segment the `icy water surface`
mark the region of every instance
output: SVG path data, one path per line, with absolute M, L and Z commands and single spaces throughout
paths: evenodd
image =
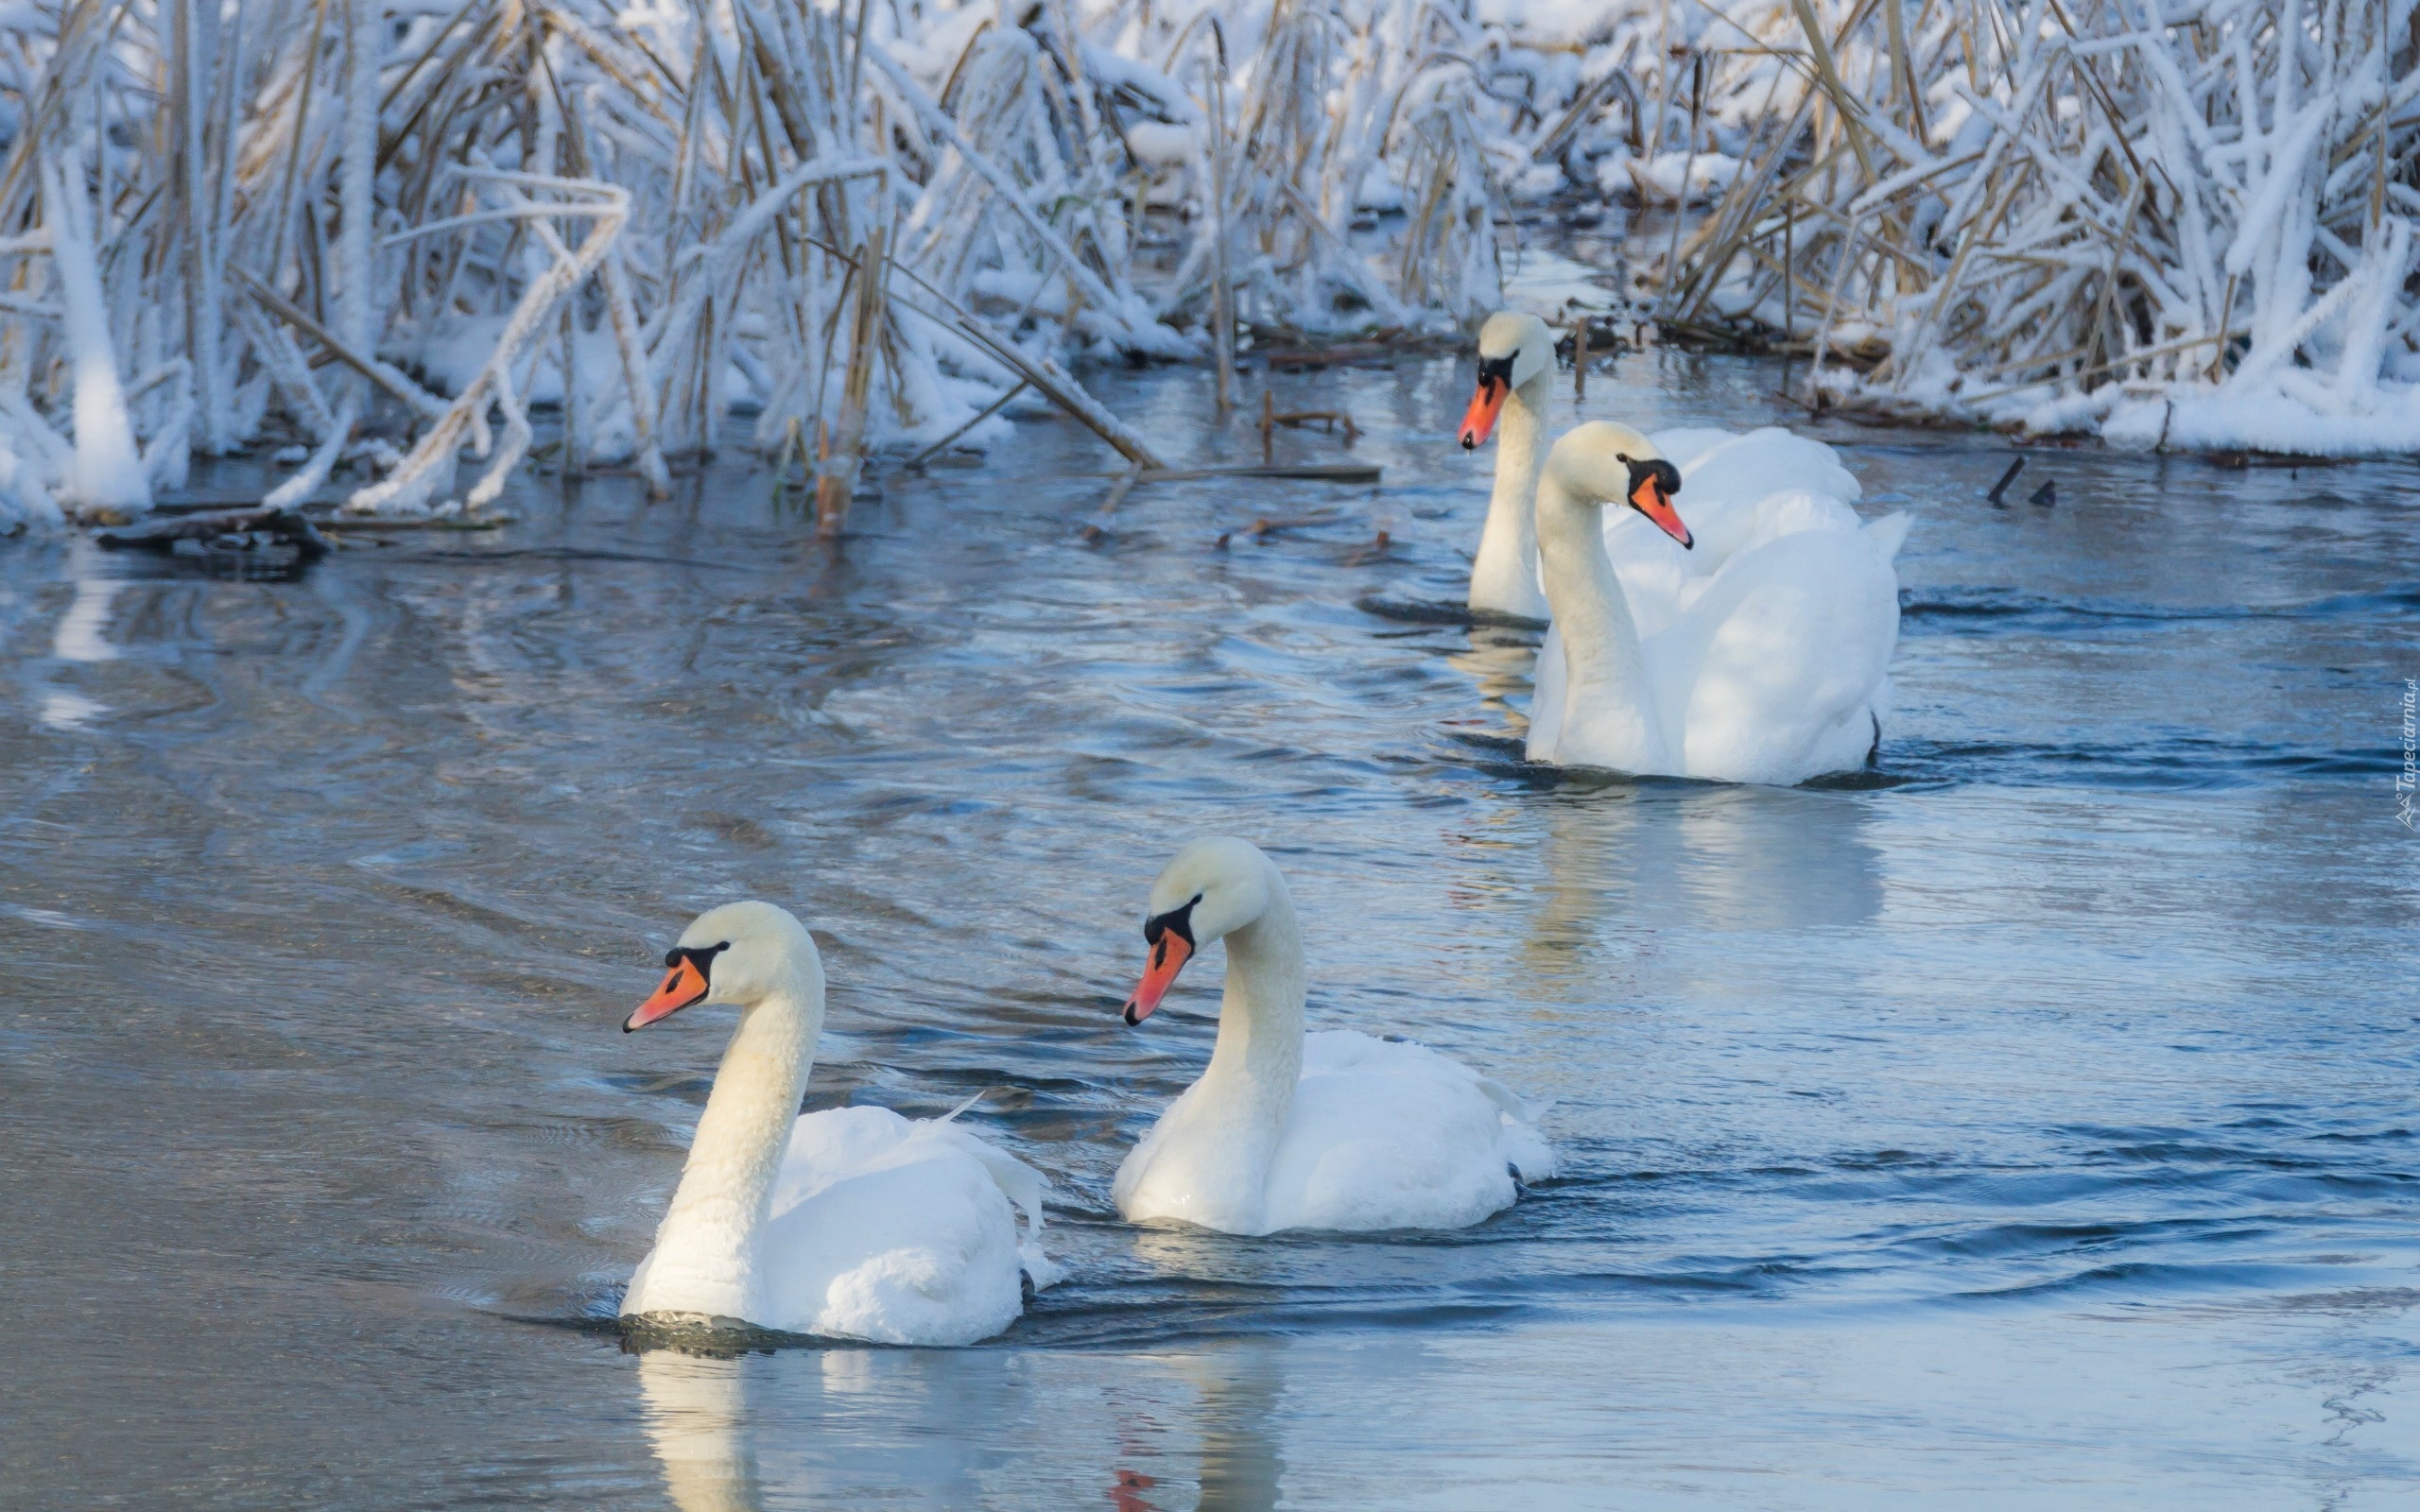
M 62 542 L 0 544 L 0 927 L 12 986 L 0 1025 L 0 1502 L 13 1507 L 1335 1507 L 2412 1506 L 2420 1469 L 2420 1027 L 2413 835 L 2395 819 L 2404 679 L 2420 675 L 2419 469 L 2385 465 L 2291 471 L 2036 449 L 2006 508 L 1983 501 L 2009 453 L 1996 438 L 1826 427 L 1883 508 L 1912 509 L 1898 716 L 1870 779 L 1799 792 L 1556 777 L 1515 760 L 1527 641 L 1364 607 L 1456 600 L 1488 465 L 1451 448 L 1464 363 L 1279 377 L 1282 404 L 1352 409 L 1384 486 L 1188 483 L 1137 490 L 1089 544 L 1109 463 L 1080 431 L 1031 419 L 989 467 L 889 478 L 836 552 L 736 463 L 650 507 L 617 482 L 524 490 L 506 533 L 397 535 L 283 583 L 182 578 Z M 749 894 L 804 911 L 827 951 L 834 1006 L 808 1106 L 874 1102 L 924 1116 L 990 1089 L 969 1120 L 1056 1178 L 1050 1245 L 1073 1270 L 1004 1341 L 964 1351 L 802 1348 L 725 1359 L 624 1351 L 608 1320 L 671 1189 L 731 1016 L 704 1009 L 639 1037 L 615 1028 L 692 913 Z M 1255 837 L 1287 868 L 1307 921 L 1315 1023 L 1415 1035 L 1543 1099 L 1568 1174 L 1479 1228 L 1444 1236 L 1231 1238 L 1121 1228 L 1106 1201 L 1119 1155 L 1207 1057 L 1219 963 L 1206 960 L 1142 1029 L 1119 1025 L 1148 882 L 1181 839 L 1219 830 Z M 1651 425 L 1781 418 L 1771 366 L 1640 354 L 1587 407 Z M 1211 438 L 1198 373 L 1104 378 L 1116 405 L 1184 457 L 1252 455 L 1246 424 Z M 1333 459 L 1329 439 L 1286 435 L 1288 455 Z

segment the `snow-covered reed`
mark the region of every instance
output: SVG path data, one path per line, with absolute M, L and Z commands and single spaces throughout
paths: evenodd
M 726 443 L 735 407 L 753 411 L 756 444 L 808 465 L 827 524 L 838 518 L 870 447 L 925 445 L 968 424 L 1021 381 L 1076 411 L 1131 456 L 1150 455 L 1053 358 L 1206 356 L 1219 309 L 1258 333 L 1449 326 L 1495 299 L 1501 198 L 1580 77 L 1580 56 L 1530 50 L 1450 0 L 1273 0 L 1229 9 L 1144 0 L 666 5 L 649 0 L 19 0 L 0 25 L 0 521 L 143 508 L 199 455 L 282 446 L 301 464 L 276 491 L 285 501 L 337 490 L 353 510 L 415 511 L 490 501 L 533 446 L 532 405 L 561 406 L 547 461 L 572 469 L 629 466 L 663 489 L 679 459 Z
M 531 452 L 565 470 L 628 467 L 662 490 L 683 458 L 730 443 L 735 412 L 752 412 L 754 444 L 805 467 L 833 525 L 872 451 L 999 435 L 998 404 L 1013 389 L 1064 407 L 1137 463 L 1155 455 L 1060 366 L 1077 357 L 1213 358 L 1235 340 L 1453 328 L 1496 303 L 1512 204 L 1561 194 L 1704 208 L 1693 230 L 1631 254 L 1673 325 L 1760 329 L 1822 348 L 1826 388 L 1874 404 L 2172 442 L 2332 450 L 2420 446 L 2413 404 L 2414 0 L 863 0 L 833 9 L 755 0 L 18 0 L 0 20 L 0 522 L 143 508 L 199 455 L 277 447 L 298 464 L 276 494 L 402 512 L 488 502 Z
M 2411 0 L 1792 0 L 1726 8 L 1726 22 L 1703 32 L 1726 101 L 1761 95 L 1727 189 L 1683 248 L 1663 307 L 1675 321 L 1783 334 L 1817 346 L 1817 383 L 1826 393 L 1890 409 L 2100 434 L 2120 443 L 2336 453 L 2420 449 L 2420 310 L 2411 280 L 2420 92 Z

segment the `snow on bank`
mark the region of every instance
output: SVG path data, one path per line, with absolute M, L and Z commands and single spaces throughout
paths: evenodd
M 2278 394 L 2257 397 L 2180 391 L 2153 399 L 2131 398 L 2118 403 L 2099 424 L 2100 434 L 2112 444 L 2138 449 L 2253 450 L 2307 455 L 2355 456 L 2420 450 L 2420 387 L 2397 385 L 2382 390 L 2368 414 L 2329 414 Z

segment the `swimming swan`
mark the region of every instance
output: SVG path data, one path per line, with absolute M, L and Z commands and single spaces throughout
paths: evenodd
M 1483 324 L 1479 335 L 1477 388 L 1458 437 L 1464 451 L 1476 450 L 1501 427 L 1489 507 L 1471 576 L 1467 605 L 1475 611 L 1539 622 L 1547 620 L 1550 610 L 1539 583 L 1532 505 L 1556 369 L 1552 332 L 1534 315 L 1497 312 Z
M 1734 642 L 1762 636 L 1800 683 L 1768 675 L 1753 707 L 1735 712 L 1726 733 L 1692 727 L 1666 763 L 1637 772 L 1787 784 L 1860 765 L 1877 742 L 1893 698 L 1888 668 L 1897 633 L 1895 557 L 1910 523 L 1904 513 L 1864 524 L 1851 507 L 1863 490 L 1829 446 L 1775 426 L 1739 433 L 1703 427 L 1658 432 L 1644 454 L 1672 465 L 1668 494 L 1686 490 L 1690 549 L 1675 549 L 1671 533 L 1632 509 L 1602 511 L 1603 543 L 1636 633 L 1646 643 L 1673 626 L 1729 572 L 1734 587 L 1759 580 L 1753 635 L 1744 620 L 1730 631 Z M 1554 372 L 1553 333 L 1534 316 L 1502 312 L 1490 318 L 1479 333 L 1478 387 L 1458 436 L 1466 451 L 1486 442 L 1501 424 L 1488 521 L 1472 574 L 1471 607 L 1530 619 L 1552 618 L 1539 560 L 1536 504 Z M 1533 760 L 1607 765 L 1582 753 L 1555 756 L 1552 725 L 1564 656 L 1560 632 L 1550 631 L 1540 654 L 1533 716 L 1548 723 L 1548 738 L 1530 740 Z M 1842 679 L 1855 681 L 1863 717 L 1824 706 Z M 1825 535 L 1860 539 L 1862 553 L 1820 539 L 1775 544 L 1789 537 Z M 1737 726 L 1749 717 L 1767 721 L 1759 738 L 1742 742 Z M 1825 735 L 1793 745 L 1793 732 L 1813 722 Z M 1732 564 L 1760 551 L 1753 568 Z
M 1540 652 L 1527 750 L 1531 761 L 1733 782 L 1787 784 L 1861 766 L 1877 742 L 1890 696 L 1888 670 L 1898 629 L 1897 582 L 1891 559 L 1907 529 L 1904 515 L 1861 527 L 1843 503 L 1805 490 L 1712 510 L 1713 571 L 1700 574 L 1679 560 L 1696 541 L 1671 502 L 1685 474 L 1645 435 L 1601 421 L 1580 425 L 1557 442 L 1541 474 L 1535 510 L 1541 571 L 1555 624 Z M 1600 507 L 1618 500 L 1662 535 L 1636 526 L 1617 543 Z M 1701 470 L 1721 465 L 1721 442 L 1698 458 Z
M 821 957 L 809 932 L 788 912 L 758 901 L 721 906 L 698 918 L 667 955 L 665 982 L 623 1024 L 631 1032 L 700 1003 L 737 1006 L 741 1013 L 698 1126 L 677 1192 L 620 1307 L 623 1317 L 679 1325 L 742 1323 L 777 1331 L 908 1345 L 966 1345 L 1004 1331 L 1023 1311 L 1021 1268 L 1046 1286 L 1057 1276 L 1038 1248 L 1044 1177 L 951 1121 L 910 1121 L 878 1107 L 798 1113 L 826 1007 Z M 1011 1203 L 1026 1214 L 1027 1243 L 1021 1250 Z
M 1188 844 L 1167 864 L 1153 885 L 1144 935 L 1151 949 L 1146 972 L 1123 1012 L 1136 1025 L 1157 1007 L 1186 961 L 1215 941 L 1226 940 L 1228 970 L 1216 1047 L 1203 1075 L 1174 1101 L 1123 1162 L 1113 1184 L 1115 1205 L 1129 1221 L 1177 1220 L 1244 1236 L 1291 1229 L 1460 1228 L 1478 1222 L 1515 1201 L 1519 1184 L 1552 1175 L 1556 1156 L 1534 1126 L 1537 1114 L 1505 1088 L 1434 1050 L 1348 1031 L 1305 1034 L 1305 967 L 1297 915 L 1284 878 L 1258 848 L 1236 838 L 1208 838 Z

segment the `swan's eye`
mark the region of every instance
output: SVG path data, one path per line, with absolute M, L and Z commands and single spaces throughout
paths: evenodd
M 1191 910 L 1202 900 L 1202 894 L 1197 893 L 1192 899 L 1179 907 L 1147 919 L 1143 929 L 1148 945 L 1159 946 L 1165 934 L 1173 932 L 1190 947 L 1194 942 L 1190 922 Z
M 711 978 L 712 962 L 714 957 L 730 948 L 730 941 L 724 941 L 706 948 L 683 948 L 677 946 L 667 952 L 664 962 L 667 969 L 675 968 L 684 959 L 688 960 L 702 977 Z
M 1620 454 L 1616 453 L 1616 459 L 1627 465 L 1633 460 L 1627 454 Z

